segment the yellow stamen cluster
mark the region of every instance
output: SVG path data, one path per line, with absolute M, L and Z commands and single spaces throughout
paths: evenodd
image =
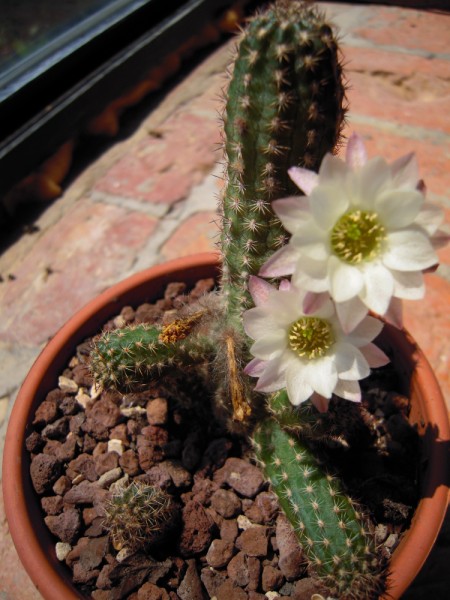
M 381 251 L 382 244 L 386 237 L 386 232 L 384 227 L 380 222 L 377 213 L 358 209 L 350 211 L 345 214 L 337 221 L 332 230 L 330 239 L 332 249 L 337 256 L 344 262 L 354 265 L 366 260 L 373 260 Z
M 313 359 L 322 357 L 332 345 L 335 341 L 333 331 L 331 325 L 326 320 L 316 317 L 301 317 L 290 326 L 288 337 L 290 347 L 298 356 Z

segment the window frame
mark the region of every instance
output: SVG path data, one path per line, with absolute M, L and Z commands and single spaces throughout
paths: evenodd
M 89 119 L 99 114 L 107 105 L 145 77 L 148 71 L 159 64 L 166 55 L 174 51 L 207 24 L 213 22 L 227 8 L 234 4 L 231 0 L 138 0 L 136 8 L 113 22 L 107 27 L 94 28 L 90 37 L 81 44 L 76 44 L 48 63 L 48 67 L 15 88 L 0 103 L 0 123 L 8 124 L 8 131 L 0 142 L 0 196 L 35 169 L 61 145 L 81 132 Z

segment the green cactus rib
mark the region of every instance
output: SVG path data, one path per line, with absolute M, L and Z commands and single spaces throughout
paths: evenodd
M 361 515 L 353 503 L 344 492 L 338 479 L 327 473 L 309 449 L 308 445 L 299 438 L 284 430 L 275 419 L 265 419 L 255 432 L 253 441 L 257 459 L 262 465 L 265 473 L 279 499 L 280 504 L 290 522 L 315 573 L 322 578 L 333 594 L 340 598 L 375 598 L 382 588 L 383 568 L 376 557 L 373 537 L 366 532 Z
M 161 341 L 161 327 L 142 324 L 137 326 L 131 326 L 104 333 L 98 338 L 94 342 L 90 358 L 90 367 L 96 381 L 106 387 L 130 389 L 137 384 L 159 374 L 164 368 L 172 366 L 191 366 L 204 362 L 212 357 L 215 352 L 215 346 L 212 340 L 203 335 L 194 334 L 170 343 Z
M 248 275 L 257 273 L 270 254 L 286 242 L 287 234 L 271 209 L 270 202 L 275 198 L 299 192 L 291 182 L 287 170 L 294 165 L 317 169 L 326 152 L 332 152 L 338 142 L 345 115 L 343 104 L 345 94 L 336 41 L 330 27 L 315 8 L 297 1 L 278 3 L 251 19 L 240 42 L 228 91 L 228 98 L 224 114 L 226 169 L 226 187 L 223 200 L 223 225 L 221 243 L 224 259 L 222 286 L 228 297 L 228 313 L 239 329 L 240 313 L 252 303 L 246 289 Z
M 111 535 L 114 547 L 118 550 L 125 546 L 134 551 L 159 541 L 173 525 L 173 520 L 176 513 L 175 505 L 170 495 L 160 488 L 135 481 L 125 487 L 120 488 L 109 500 L 105 506 L 105 514 L 104 525 Z

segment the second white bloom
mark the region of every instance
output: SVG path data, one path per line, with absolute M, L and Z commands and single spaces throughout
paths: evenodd
M 245 369 L 248 375 L 259 378 L 255 390 L 263 392 L 272 392 L 286 387 L 291 404 L 298 405 L 316 394 L 325 399 L 330 399 L 333 394 L 352 401 L 361 401 L 359 381 L 369 375 L 370 367 L 381 366 L 389 362 L 383 352 L 371 343 L 382 329 L 382 323 L 371 317 L 365 317 L 351 333 L 345 334 L 340 326 L 333 303 L 325 294 L 318 295 L 306 294 L 284 282 L 280 291 L 258 278 L 253 277 L 250 281 L 250 288 L 256 307 L 244 312 L 244 326 L 246 333 L 255 341 L 250 350 L 254 358 Z

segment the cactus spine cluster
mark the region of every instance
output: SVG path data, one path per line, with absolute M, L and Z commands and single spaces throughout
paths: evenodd
M 114 547 L 118 550 L 125 548 L 131 551 L 135 551 L 161 540 L 172 526 L 176 513 L 176 508 L 171 496 L 158 487 L 137 482 L 133 482 L 126 487 L 121 488 L 110 499 L 105 508 L 106 515 L 104 521 L 105 526 L 110 532 Z
M 162 365 L 208 359 L 220 365 L 223 377 L 216 382 L 216 398 L 231 405 L 235 421 L 248 422 L 253 406 L 260 400 L 242 371 L 249 358 L 249 341 L 242 329 L 242 313 L 253 304 L 247 288 L 249 276 L 257 273 L 269 256 L 287 241 L 287 234 L 271 209 L 271 200 L 295 193 L 287 174 L 288 169 L 295 165 L 317 170 L 326 152 L 334 152 L 339 139 L 345 116 L 345 91 L 337 44 L 331 28 L 315 8 L 298 1 L 280 0 L 250 20 L 242 36 L 232 70 L 224 113 L 225 189 L 221 208 L 222 225 L 220 242 L 223 258 L 223 269 L 218 296 L 222 302 L 214 323 L 209 319 L 210 333 L 181 319 L 172 331 L 157 326 L 145 332 L 145 342 L 134 333 L 109 334 L 97 343 L 93 355 L 93 370 L 105 384 L 130 382 L 140 374 L 147 377 Z M 332 476 L 319 464 L 304 436 L 313 437 L 317 428 L 313 411 L 291 409 L 285 393 L 273 396 L 263 419 L 256 427 L 254 439 L 256 455 L 307 553 L 316 572 L 340 598 L 374 598 L 382 578 L 377 576 L 381 569 L 374 559 L 374 548 L 362 524 L 360 514 Z

